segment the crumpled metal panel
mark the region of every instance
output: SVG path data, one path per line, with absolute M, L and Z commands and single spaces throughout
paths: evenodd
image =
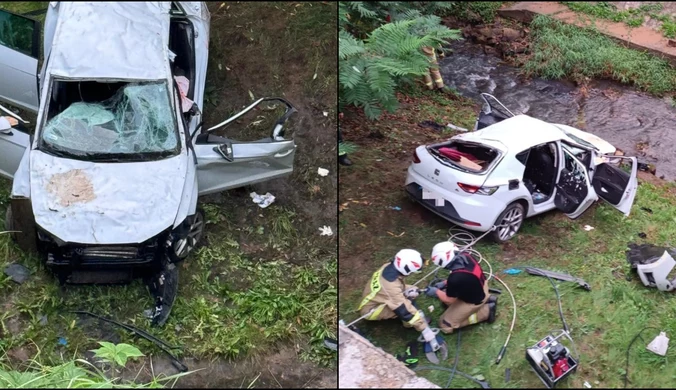
M 55 157 L 33 149 L 30 156 L 31 176 L 31 201 L 37 224 L 63 241 L 86 244 L 115 244 L 140 243 L 156 235 L 173 225 L 180 203 L 187 172 L 187 154 L 157 161 L 136 162 L 96 163 Z
M 64 2 L 60 4 L 59 17 L 52 46 L 51 58 L 47 72 L 53 75 L 65 77 L 152 80 L 169 78 L 170 72 L 168 61 L 168 38 L 170 18 L 169 14 L 170 2 Z

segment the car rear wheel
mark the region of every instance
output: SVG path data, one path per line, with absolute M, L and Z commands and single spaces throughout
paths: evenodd
M 496 221 L 497 228 L 492 234 L 493 239 L 498 243 L 502 243 L 512 238 L 519 230 L 525 217 L 525 208 L 519 203 L 511 203 L 500 215 Z

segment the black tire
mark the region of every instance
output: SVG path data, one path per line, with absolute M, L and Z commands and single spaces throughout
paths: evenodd
M 495 225 L 510 225 L 506 227 L 499 227 L 494 230 L 491 235 L 492 239 L 497 243 L 504 243 L 513 237 L 519 230 L 525 218 L 525 210 L 522 204 L 518 202 L 514 202 L 508 206 L 498 217 L 496 220 Z
M 188 234 L 190 235 L 194 234 L 193 230 L 194 224 L 200 224 L 199 227 L 202 230 L 197 234 L 195 236 L 196 239 L 191 242 L 187 244 L 189 247 L 187 252 L 178 253 L 179 248 L 176 243 L 174 246 L 174 250 L 177 250 L 177 256 L 182 260 L 188 257 L 188 255 L 201 246 L 203 240 L 204 234 L 204 230 L 206 223 L 205 213 L 202 208 L 198 207 L 195 214 L 187 218 L 190 225 L 190 230 Z

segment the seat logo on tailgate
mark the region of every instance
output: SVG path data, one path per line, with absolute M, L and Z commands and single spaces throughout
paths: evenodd
M 434 173 L 437 177 L 440 173 L 439 169 L 435 169 Z

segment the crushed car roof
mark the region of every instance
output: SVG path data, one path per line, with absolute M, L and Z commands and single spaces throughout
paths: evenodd
M 570 138 L 560 129 L 554 125 L 527 115 L 521 114 L 504 120 L 477 131 L 456 136 L 459 139 L 470 141 L 476 141 L 491 140 L 499 142 L 506 147 L 507 151 L 511 153 L 518 153 L 524 150 L 543 143 L 556 141 L 561 139 L 570 140 Z
M 61 2 L 57 24 L 51 50 L 48 73 L 57 76 L 79 78 L 96 78 L 142 80 L 156 80 L 168 78 L 170 71 L 168 63 L 168 39 L 170 18 L 169 14 L 170 2 Z

